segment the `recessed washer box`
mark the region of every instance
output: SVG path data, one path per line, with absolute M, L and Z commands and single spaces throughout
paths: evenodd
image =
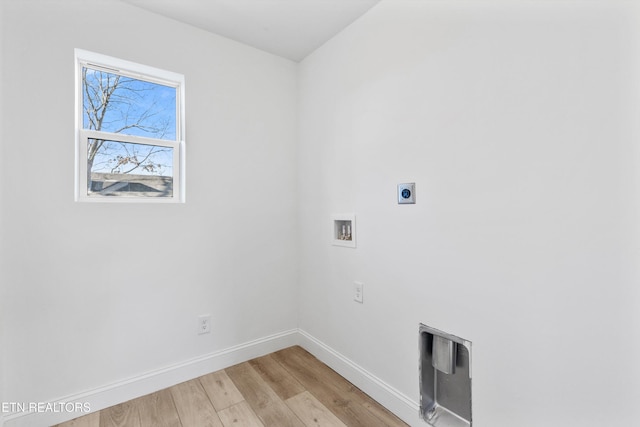
M 356 247 L 356 227 L 355 214 L 342 214 L 340 215 L 333 215 L 333 225 L 332 230 L 333 234 L 332 243 L 333 245 L 354 248 Z
M 404 183 L 402 184 L 398 184 L 398 204 L 415 204 L 415 183 Z

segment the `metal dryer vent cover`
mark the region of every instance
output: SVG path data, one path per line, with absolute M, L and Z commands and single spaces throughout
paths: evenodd
M 420 324 L 419 331 L 420 359 L 420 417 L 433 427 L 472 427 L 471 382 L 471 342 L 448 333 Z

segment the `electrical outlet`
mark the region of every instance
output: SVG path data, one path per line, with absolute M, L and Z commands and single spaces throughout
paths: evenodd
M 398 184 L 398 204 L 416 204 L 415 195 L 415 183 L 404 183 L 402 184 Z
M 210 333 L 211 331 L 211 315 L 201 315 L 199 316 L 198 317 L 198 334 L 203 334 Z
M 363 287 L 364 287 L 363 283 L 359 282 L 354 282 L 354 301 L 361 303 L 363 303 Z

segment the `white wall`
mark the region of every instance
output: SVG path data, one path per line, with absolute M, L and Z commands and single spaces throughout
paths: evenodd
M 4 139 L 3 130 L 3 103 L 4 98 L 3 87 L 3 57 L 4 47 L 3 43 L 4 39 L 3 32 L 4 25 L 0 30 L 0 165 L 3 165 L 3 143 Z M 4 243 L 3 200 L 2 194 L 3 190 L 3 176 L 0 172 L 0 272 L 5 269 L 3 263 L 4 257 Z M 4 343 L 4 317 L 5 309 L 4 307 L 6 298 L 4 293 L 5 283 L 0 273 L 0 343 Z M 4 402 L 4 372 L 5 368 L 4 357 L 4 351 L 0 351 L 0 402 Z M 5 3 L 0 2 L 0 22 L 3 22 L 3 4 Z M 3 418 L 0 414 L 0 427 L 3 425 Z
M 2 162 L 3 244 L 6 250 L 1 282 L 6 285 L 5 332 L 1 347 L 5 359 L 4 400 L 11 402 L 44 402 L 84 392 L 296 327 L 296 249 L 295 148 L 296 64 L 116 1 L 78 0 L 3 0 L 4 14 L 2 18 L 5 101 Z M 187 121 L 187 204 L 170 205 L 126 204 L 83 204 L 73 202 L 74 140 L 74 48 L 84 49 L 185 74 Z M 196 316 L 210 312 L 214 326 L 211 335 L 196 336 Z
M 637 11 L 631 2 L 485 2 L 387 0 L 383 2 L 301 63 L 299 100 L 300 328 L 417 402 L 418 323 L 422 322 L 473 341 L 473 425 L 494 427 L 635 425 L 638 419 L 637 401 L 640 397 L 638 255 L 638 123 Z M 357 215 L 358 249 L 330 245 L 330 215 L 351 212 Z M 417 182 L 417 205 L 396 205 L 396 183 Z M 364 305 L 352 302 L 353 280 L 364 282 Z

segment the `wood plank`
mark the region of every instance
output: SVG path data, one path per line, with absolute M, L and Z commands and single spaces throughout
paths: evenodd
M 298 345 L 282 350 L 282 354 L 287 354 L 295 358 L 301 363 L 300 367 L 308 368 L 309 373 L 316 375 L 322 380 L 346 395 L 345 397 L 358 403 L 362 404 L 371 400 L 367 395 L 335 371 Z M 274 354 L 274 358 L 278 357 Z
M 79 417 L 69 421 L 57 425 L 56 427 L 99 427 L 100 423 L 100 412 L 95 412 L 90 414 Z
M 102 410 L 100 417 L 100 427 L 141 427 L 140 422 L 138 409 L 135 401 L 130 401 Z
M 241 402 L 222 410 L 218 414 L 222 422 L 225 427 L 262 427 L 264 426 L 260 420 L 245 400 L 241 401 Z
M 254 359 L 248 362 L 254 369 L 276 393 L 282 400 L 286 400 L 305 391 L 304 387 L 285 369 L 269 355 Z
M 355 402 L 360 403 L 377 418 L 381 420 L 386 426 L 406 426 L 408 425 L 365 393 L 363 392 L 336 372 L 299 346 L 297 346 L 287 349 L 301 357 L 310 366 L 314 366 L 329 382 L 337 387 L 341 393 L 345 393 L 345 395 L 353 398 Z
M 173 398 L 181 423 L 183 427 L 223 427 L 219 418 L 203 387 L 198 379 L 194 379 L 174 386 L 169 389 Z
M 296 346 L 275 353 L 271 356 L 286 369 L 313 395 L 345 424 L 351 427 L 384 427 L 385 423 L 370 412 L 362 405 L 366 401 L 365 394 L 300 347 Z
M 286 400 L 286 403 L 307 427 L 347 427 L 337 417 L 311 394 L 307 390 L 297 395 Z
M 226 372 L 222 370 L 204 376 L 199 379 L 202 385 L 213 405 L 216 411 L 220 411 L 244 400 L 242 395 L 228 376 Z
M 228 375 L 242 394 L 247 402 L 266 427 L 304 427 L 303 424 L 291 410 L 268 385 L 254 369 L 246 362 L 226 369 Z
M 297 355 L 306 363 L 313 367 L 319 372 L 321 372 L 326 381 L 338 388 L 339 392 L 350 399 L 353 398 L 354 402 L 360 403 L 377 418 L 381 420 L 385 425 L 392 426 L 406 426 L 408 425 L 365 393 L 363 392 L 347 380 L 301 347 L 296 346 L 285 350 Z
M 171 393 L 168 389 L 164 389 L 155 393 L 136 399 L 138 407 L 141 427 L 181 427 L 179 416 L 172 397 Z
M 384 422 L 386 426 L 393 427 L 403 427 L 408 425 L 394 414 L 384 407 L 378 403 L 374 401 L 371 402 L 366 402 L 362 405 L 366 408 L 375 416 Z

